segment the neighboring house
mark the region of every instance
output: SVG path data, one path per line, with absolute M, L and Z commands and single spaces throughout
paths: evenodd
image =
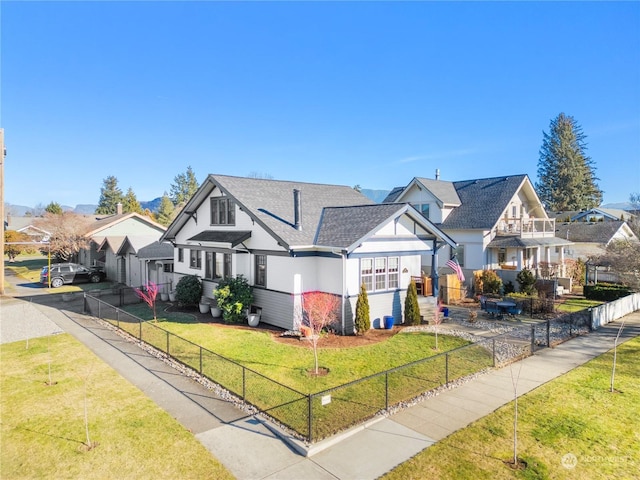
M 573 243 L 566 254 L 566 258 L 577 259 L 581 259 L 585 261 L 590 257 L 597 257 L 605 253 L 607 246 L 611 243 L 617 240 L 625 240 L 637 243 L 640 241 L 625 221 L 598 221 L 593 223 L 589 222 L 579 221 L 568 223 L 558 223 L 556 227 L 556 236 L 569 240 Z
M 372 321 L 392 314 L 398 323 L 402 318 L 404 300 L 411 277 L 421 275 L 421 255 L 427 255 L 436 243 L 443 242 L 455 248 L 455 243 L 410 205 L 376 204 L 351 187 L 215 175 L 209 175 L 168 228 L 160 241 L 170 241 L 175 246 L 174 275 L 176 283 L 184 275 L 196 275 L 203 279 L 204 295 L 211 298 L 220 278 L 243 275 L 253 288 L 254 305 L 261 309 L 261 321 L 286 329 L 296 329 L 301 323 L 301 293 L 320 290 L 341 297 L 338 331 L 352 334 L 355 305 L 360 287 L 364 283 L 367 289 Z
M 28 235 L 30 241 L 38 243 L 48 242 L 50 234 L 51 233 L 33 225 L 34 217 L 29 216 L 15 217 L 17 216 L 8 215 L 5 224 L 5 230 L 13 230 Z
M 468 279 L 473 278 L 465 273 L 477 270 L 498 270 L 503 280 L 515 282 L 517 271 L 527 268 L 541 275 L 542 265 L 549 266 L 553 252 L 559 251 L 558 265 L 562 266 L 564 262 L 564 249 L 572 243 L 556 236 L 555 220 L 548 217 L 527 174 L 451 182 L 441 180 L 436 170 L 436 179 L 414 177 L 407 186 L 396 188 L 389 193 L 384 202 L 407 202 L 411 204 L 458 244 L 457 248 L 445 248 L 440 251 L 435 267 L 437 271 L 454 254 Z M 432 269 L 432 257 L 424 256 L 423 263 L 425 270 Z
M 614 209 L 598 207 L 582 211 L 572 211 L 550 212 L 549 216 L 556 219 L 557 222 L 563 222 L 567 223 L 574 222 L 591 222 L 632 221 L 637 217 L 633 213 L 620 209 Z
M 173 282 L 174 260 L 174 249 L 172 245 L 168 243 L 162 243 L 157 240 L 141 248 L 137 252 L 137 256 L 139 260 L 146 263 L 145 271 L 147 276 L 141 284 L 146 284 L 149 282 L 153 282 L 160 286 L 160 293 L 168 293 L 176 285 Z
M 148 217 L 135 213 L 123 213 L 120 205 L 117 214 L 95 220 L 90 225 L 85 237 L 89 239 L 89 246 L 79 251 L 78 258 L 79 263 L 89 266 L 103 266 L 109 280 L 131 286 L 140 286 L 149 274 L 141 271 L 140 260 L 135 258 L 139 249 L 158 240 L 165 231 L 165 227 L 153 221 Z
M 97 249 L 98 254 L 104 253 L 104 267 L 108 278 L 115 282 L 129 286 L 138 287 L 144 285 L 150 280 L 158 283 L 157 267 L 154 260 L 152 265 L 147 256 L 141 257 L 140 253 L 144 248 L 158 244 L 160 233 L 153 235 L 106 236 Z M 170 250 L 168 255 L 160 260 L 173 264 L 173 252 L 170 245 L 165 245 L 164 252 Z M 164 283 L 171 280 L 162 275 L 160 279 Z

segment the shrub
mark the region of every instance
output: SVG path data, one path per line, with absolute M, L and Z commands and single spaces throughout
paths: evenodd
M 508 295 L 515 292 L 515 287 L 512 281 L 508 281 L 504 286 L 504 294 L 507 295 Z
M 248 309 L 253 301 L 253 296 L 251 288 L 246 279 L 242 274 L 235 277 L 222 278 L 217 287 L 213 292 L 215 298 L 218 306 L 221 310 L 223 319 L 226 323 L 239 323 L 243 321 L 245 317 L 245 310 Z
M 407 292 L 404 308 L 404 312 L 405 322 L 410 325 L 418 325 L 421 323 L 421 319 L 416 286 L 415 281 L 411 279 Z
M 534 292 L 534 287 L 536 279 L 533 273 L 529 270 L 525 268 L 520 271 L 516 276 L 516 280 L 519 285 L 520 292 L 529 295 Z
M 491 270 L 483 270 L 481 274 L 477 279 L 476 291 L 478 291 L 487 294 L 500 294 L 502 287 L 502 281 L 495 271 Z
M 600 283 L 595 285 L 584 285 L 584 294 L 586 299 L 590 300 L 594 300 L 607 302 L 615 300 L 628 295 L 633 292 L 627 287 L 620 285 L 605 283 Z
M 370 309 L 369 307 L 367 291 L 364 283 L 362 283 L 356 304 L 354 326 L 358 335 L 362 335 L 369 331 L 371 326 L 370 317 Z
M 187 305 L 195 305 L 199 303 L 202 295 L 202 281 L 195 275 L 188 275 L 180 278 L 180 279 L 176 285 L 176 299 L 180 304 Z

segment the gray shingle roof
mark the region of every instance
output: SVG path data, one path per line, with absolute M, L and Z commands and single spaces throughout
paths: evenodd
M 138 250 L 138 258 L 143 259 L 151 260 L 158 259 L 173 259 L 174 248 L 171 244 L 167 243 L 163 243 L 156 241 L 143 247 Z
M 287 181 L 217 175 L 211 174 L 206 179 L 179 216 L 170 226 L 163 238 L 172 238 L 186 221 L 184 212 L 193 211 L 203 202 L 207 200 L 213 186 L 217 185 L 228 195 L 235 200 L 238 206 L 277 238 L 284 248 L 313 245 L 323 208 L 337 206 L 371 205 L 376 203 L 349 186 L 332 185 Z M 294 189 L 300 191 L 301 230 L 297 230 L 294 226 Z
M 585 243 L 586 242 L 602 244 L 608 243 L 625 222 L 623 221 L 609 221 L 607 222 L 600 222 L 590 223 L 584 222 L 560 223 L 556 224 L 556 236 L 562 238 L 575 242 Z
M 527 175 L 519 175 L 461 181 L 452 182 L 457 194 L 462 204 L 454 210 L 440 226 L 445 229 L 491 229 L 498 221 L 511 200 L 527 177 Z
M 223 243 L 228 243 L 233 247 L 243 242 L 251 237 L 251 231 L 229 231 L 209 230 L 205 230 L 188 239 L 191 241 Z
M 329 207 L 324 209 L 317 235 L 314 244 L 321 246 L 329 246 L 341 248 L 346 248 L 356 243 L 377 227 L 394 216 L 400 210 L 405 208 L 404 204 L 377 204 L 368 206 L 346 207 Z
M 461 201 L 453 182 L 438 180 L 427 178 L 416 178 L 416 180 L 423 184 L 442 204 L 449 205 L 460 206 Z

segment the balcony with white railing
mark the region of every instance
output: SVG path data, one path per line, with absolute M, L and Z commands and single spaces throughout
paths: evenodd
M 555 236 L 555 219 L 529 218 L 504 218 L 498 222 L 496 234 L 502 236 L 518 236 L 522 238 L 536 238 L 551 237 Z

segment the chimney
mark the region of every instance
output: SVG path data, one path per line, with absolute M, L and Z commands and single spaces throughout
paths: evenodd
M 299 189 L 293 189 L 294 201 L 294 226 L 296 230 L 302 230 L 301 221 L 301 201 L 300 197 L 301 193 Z
M 435 180 L 439 180 L 440 178 L 440 171 L 441 170 L 437 169 L 435 171 Z
M 118 215 L 122 215 L 123 211 L 123 207 L 122 203 L 118 202 L 116 206 L 116 214 Z

